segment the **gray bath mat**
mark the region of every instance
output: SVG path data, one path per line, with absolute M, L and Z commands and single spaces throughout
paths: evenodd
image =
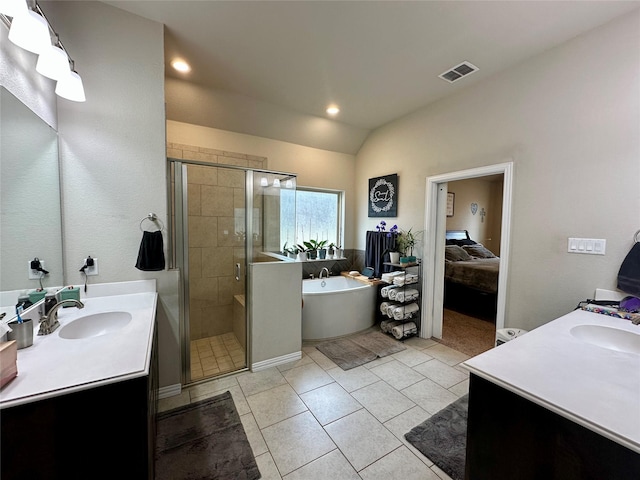
M 352 338 L 352 341 L 376 354 L 378 358 L 386 356 L 405 350 L 406 348 L 401 342 L 381 332 L 372 332 L 365 334 L 359 335 Z
M 218 396 L 158 414 L 157 421 L 155 475 L 155 480 L 198 479 L 225 479 L 256 480 L 261 477 L 250 445 L 230 393 L 226 392 Z
M 325 342 L 315 347 L 344 370 L 348 370 L 359 366 L 374 360 L 379 357 L 383 357 L 407 349 L 403 344 L 379 332 L 374 332 L 347 338 L 339 339 Z
M 463 480 L 465 468 L 467 424 L 468 404 L 468 393 L 438 412 L 406 434 L 405 437 L 408 441 L 454 480 Z

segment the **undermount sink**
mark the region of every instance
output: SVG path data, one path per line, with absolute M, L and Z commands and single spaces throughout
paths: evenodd
M 65 325 L 60 329 L 59 336 L 64 339 L 81 339 L 95 337 L 115 332 L 123 328 L 130 322 L 132 318 L 131 314 L 127 312 L 116 311 L 114 312 L 105 312 L 93 314 L 81 317 L 74 320 Z
M 570 332 L 575 338 L 594 345 L 611 350 L 629 353 L 640 354 L 640 329 L 638 334 L 632 332 L 615 328 L 597 325 L 579 325 L 571 328 Z

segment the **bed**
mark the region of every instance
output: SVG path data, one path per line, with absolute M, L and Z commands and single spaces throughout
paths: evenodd
M 451 284 L 460 285 L 486 294 L 496 294 L 498 289 L 499 265 L 500 259 L 482 245 L 469 237 L 468 230 L 447 230 L 446 235 L 445 258 L 445 280 Z

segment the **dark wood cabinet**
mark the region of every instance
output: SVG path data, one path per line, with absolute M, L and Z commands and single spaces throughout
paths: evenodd
M 640 455 L 626 447 L 472 373 L 470 379 L 466 465 L 466 480 L 637 480 L 640 476 Z M 638 411 L 627 414 L 637 415 Z
M 157 329 L 153 328 L 155 333 L 151 351 L 151 363 L 148 375 L 99 386 L 5 409 L 0 412 L 1 446 L 1 457 L 0 478 L 8 480 L 81 479 L 109 479 L 124 478 L 153 480 L 154 474 L 155 420 L 157 405 Z

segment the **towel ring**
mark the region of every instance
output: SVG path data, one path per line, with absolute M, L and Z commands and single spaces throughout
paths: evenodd
M 640 230 L 637 230 L 634 236 L 634 241 L 635 243 L 639 243 L 640 241 Z
M 142 226 L 143 222 L 146 220 L 153 222 L 155 224 L 156 222 L 160 224 L 159 228 L 160 232 L 164 230 L 164 225 L 160 219 L 159 219 L 155 213 L 149 213 L 147 216 L 143 217 L 141 221 L 140 222 L 139 227 L 141 231 L 145 231 Z

